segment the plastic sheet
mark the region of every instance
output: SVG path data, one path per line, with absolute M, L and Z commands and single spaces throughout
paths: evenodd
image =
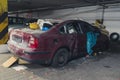
M 93 52 L 93 49 L 92 51 L 93 45 L 94 47 L 97 41 L 97 37 L 99 34 L 100 33 L 88 32 L 87 35 L 87 52 L 90 56 Z

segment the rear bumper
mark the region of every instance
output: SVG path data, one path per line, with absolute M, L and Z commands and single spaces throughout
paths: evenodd
M 31 55 L 42 54 L 49 54 L 49 52 L 43 52 L 45 51 L 40 52 L 38 51 L 34 52 L 30 52 L 24 51 L 24 53 Z
M 50 63 L 50 60 L 45 60 L 47 59 L 43 60 L 41 59 L 37 60 L 24 57 L 16 56 L 21 59 L 22 59 L 31 63 L 40 63 L 41 64 Z
M 49 55 L 49 52 L 27 52 L 25 51 L 24 53 L 30 56 L 33 56 L 31 57 L 30 58 L 23 56 L 19 56 L 19 58 L 20 58 L 27 61 L 31 63 L 38 63 L 42 64 L 46 63 L 50 63 L 51 59 L 50 60 L 47 56 L 48 53 Z M 46 55 L 46 58 L 41 58 L 41 56 L 44 56 L 42 55 Z M 39 59 L 35 57 L 34 56 L 36 55 L 40 57 Z
M 28 52 L 30 51 L 26 51 L 23 49 L 17 48 L 16 46 L 8 44 L 8 48 L 11 53 L 16 56 L 31 63 L 47 63 L 51 61 L 50 55 L 51 57 L 50 52 L 44 51 L 34 51 Z

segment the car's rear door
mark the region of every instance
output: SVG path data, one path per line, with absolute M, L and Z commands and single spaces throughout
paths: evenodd
M 59 38 L 61 42 L 60 41 L 60 46 L 63 47 L 68 47 L 70 51 L 71 56 L 73 57 L 73 56 L 77 54 L 77 42 L 76 44 L 77 38 L 77 31 L 74 27 L 76 26 L 73 25 L 73 21 L 70 21 L 66 23 L 61 26 L 59 30 L 60 34 L 59 33 Z M 74 55 L 73 54 L 74 52 Z
M 66 35 L 68 45 L 71 53 L 73 54 L 70 56 L 75 57 L 76 56 L 78 51 L 77 50 L 77 35 L 78 33 L 75 27 L 77 26 L 73 24 L 75 23 L 72 21 L 70 22 L 65 25 L 66 27 L 67 37 Z

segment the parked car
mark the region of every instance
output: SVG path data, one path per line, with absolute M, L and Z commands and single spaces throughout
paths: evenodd
M 97 39 L 97 44 L 93 47 L 94 52 L 103 51 L 107 49 L 108 49 L 109 41 L 108 36 L 104 35 L 105 34 L 100 33 L 99 29 L 94 27 L 88 23 L 80 20 L 69 20 L 62 22 L 53 26 L 48 30 L 47 31 L 43 31 L 39 29 L 36 30 L 32 30 L 28 28 L 26 28 L 18 30 L 13 30 L 10 34 L 10 38 L 8 42 L 8 47 L 9 49 L 12 53 L 20 58 L 21 58 L 30 62 L 39 62 L 42 64 L 50 64 L 55 67 L 59 67 L 63 66 L 71 59 L 82 55 L 86 55 L 87 54 L 86 47 L 87 36 L 86 35 L 87 32 L 91 31 L 95 33 L 99 33 L 100 34 Z
M 9 16 L 8 19 L 8 25 L 9 23 L 8 27 L 8 31 L 12 30 L 13 29 L 17 29 L 22 28 L 26 27 L 25 26 L 24 22 L 25 24 L 25 18 L 21 17 L 17 17 Z

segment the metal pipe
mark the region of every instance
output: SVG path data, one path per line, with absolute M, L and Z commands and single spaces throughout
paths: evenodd
M 104 17 L 105 9 L 105 5 L 103 5 L 102 16 L 101 22 L 103 25 L 104 21 Z
M 91 3 L 86 3 L 81 5 L 80 3 L 76 4 L 70 4 L 59 6 L 43 7 L 44 8 L 31 9 L 26 10 L 14 11 L 9 12 L 9 14 L 13 14 L 17 12 L 20 13 L 30 12 L 34 12 L 46 10 L 54 10 L 61 9 L 74 8 L 79 7 L 90 6 L 101 5 L 105 4 L 109 4 L 112 3 L 110 4 L 116 3 L 120 3 L 120 1 L 116 0 L 118 1 L 109 1 L 103 0 L 105 1 L 100 2 L 102 1 L 97 1 L 97 3 L 89 4 Z M 104 11 L 103 10 L 103 12 L 104 12 Z

